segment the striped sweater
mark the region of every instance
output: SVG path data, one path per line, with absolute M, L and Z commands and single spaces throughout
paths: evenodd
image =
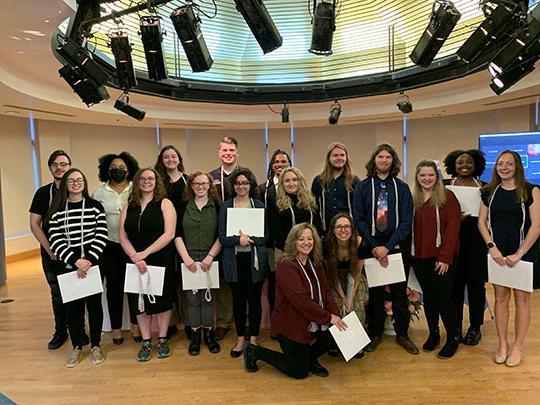
M 74 203 L 68 201 L 67 210 L 63 208 L 53 214 L 49 223 L 49 239 L 51 248 L 56 256 L 63 262 L 75 268 L 75 262 L 82 257 L 88 260 L 94 265 L 96 265 L 106 245 L 108 236 L 106 218 L 103 206 L 97 201 L 91 198 L 87 198 L 82 201 Z

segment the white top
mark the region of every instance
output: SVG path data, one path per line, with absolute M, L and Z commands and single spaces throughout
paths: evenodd
M 108 183 L 104 183 L 96 189 L 92 196 L 96 200 L 102 204 L 105 210 L 108 232 L 108 240 L 119 243 L 119 216 L 123 207 L 127 205 L 129 196 L 132 189 L 132 183 L 130 182 L 126 188 L 120 193 L 111 188 Z

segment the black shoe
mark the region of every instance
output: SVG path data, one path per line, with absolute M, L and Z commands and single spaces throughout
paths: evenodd
M 357 359 L 361 359 L 365 356 L 365 352 L 366 351 L 362 350 L 361 351 L 357 353 L 357 354 L 353 357 Z
M 143 341 L 143 339 L 141 335 L 137 335 L 139 336 L 133 336 L 133 340 L 137 343 L 142 343 Z
M 113 339 L 113 344 L 117 345 L 121 345 L 124 341 L 124 338 L 122 337 L 120 338 L 113 338 L 112 341 Z
M 82 340 L 82 346 L 85 346 L 89 344 L 90 342 L 90 340 L 87 334 L 85 332 Z
M 320 363 L 316 360 L 311 363 L 310 368 L 310 372 L 315 375 L 319 377 L 328 377 L 329 373 L 327 369 L 320 364 Z
M 455 339 L 456 339 L 458 343 L 463 343 L 463 336 L 462 331 L 463 330 L 459 329 L 456 331 L 456 335 Z
M 230 357 L 232 358 L 236 358 L 240 357 L 243 353 L 243 350 L 238 351 L 234 350 L 234 346 L 230 351 Z
M 218 342 L 216 341 L 213 329 L 204 328 L 204 341 L 208 348 L 209 352 L 215 354 L 220 352 L 220 346 Z
M 422 348 L 424 352 L 432 352 L 438 345 L 440 341 L 440 334 L 437 332 L 433 333 L 430 333 L 428 338 L 424 344 L 423 344 Z
M 200 354 L 201 334 L 201 328 L 198 328 L 192 332 L 188 350 L 188 354 L 192 356 L 195 356 Z
M 454 356 L 454 355 L 458 349 L 459 345 L 458 340 L 454 337 L 450 337 L 447 341 L 441 350 L 440 350 L 438 354 L 438 358 L 443 359 L 448 359 Z
M 171 337 L 178 333 L 178 330 L 176 325 L 170 325 L 167 330 L 166 339 L 169 340 L 171 339 Z
M 478 345 L 481 339 L 481 334 L 480 330 L 470 329 L 469 329 L 463 341 L 464 344 L 470 346 L 474 346 Z
M 65 342 L 68 338 L 68 333 L 64 331 L 62 332 L 56 331 L 52 337 L 52 338 L 48 343 L 48 349 L 51 350 L 56 350 L 60 348 Z
M 328 349 L 327 354 L 331 357 L 338 357 L 339 355 L 339 350 L 334 348 L 330 348 L 332 349 Z
M 193 332 L 193 329 L 189 326 L 186 325 L 184 328 L 184 331 L 186 335 L 186 337 L 189 341 L 191 338 L 191 336 Z
M 257 372 L 259 369 L 256 363 L 257 360 L 256 355 L 254 348 L 254 346 L 250 342 L 246 342 L 243 352 L 244 358 L 244 368 L 247 372 L 252 373 Z
M 407 337 L 409 336 L 398 336 L 400 335 L 396 336 L 396 341 L 399 345 L 403 347 L 407 353 L 415 355 L 419 354 L 419 350 L 415 344 Z
M 382 336 L 380 335 L 378 336 L 374 336 L 371 338 L 371 342 L 364 348 L 365 351 L 369 353 L 374 352 L 377 348 L 382 342 Z

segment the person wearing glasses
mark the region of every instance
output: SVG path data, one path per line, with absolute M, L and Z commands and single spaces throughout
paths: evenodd
M 63 176 L 71 165 L 71 160 L 68 154 L 62 150 L 57 150 L 52 152 L 48 159 L 48 167 L 50 172 L 53 177 L 53 182 L 47 184 L 39 188 L 34 195 L 29 211 L 30 212 L 29 219 L 31 231 L 40 244 L 42 267 L 50 290 L 55 326 L 54 334 L 48 344 L 48 349 L 53 350 L 60 348 L 68 338 L 68 333 L 66 320 L 65 307 L 63 303 L 57 279 L 59 261 L 50 247 L 48 236 L 48 230 L 44 220 L 51 204 L 57 192 Z
M 245 343 L 246 325 L 246 307 L 249 306 L 250 343 L 257 344 L 262 314 L 261 298 L 263 285 L 268 266 L 266 245 L 268 234 L 267 220 L 265 220 L 265 229 L 264 236 L 257 237 L 246 233 L 241 229 L 234 231 L 239 235 L 227 236 L 228 210 L 236 208 L 255 208 L 264 209 L 264 203 L 254 198 L 257 184 L 254 174 L 248 168 L 241 168 L 234 171 L 229 178 L 233 192 L 233 198 L 226 201 L 221 208 L 219 219 L 219 238 L 223 248 L 223 271 L 225 280 L 229 283 L 233 296 L 233 311 L 237 337 L 236 345 L 230 350 L 230 356 L 234 358 L 240 357 Z
M 101 203 L 89 197 L 86 178 L 80 170 L 72 168 L 65 173 L 60 183 L 59 188 L 52 202 L 46 218 L 49 229 L 50 248 L 62 264 L 59 268 L 59 273 L 66 273 L 76 271 L 79 278 L 85 278 L 90 268 L 97 265 L 107 244 L 107 225 L 105 212 Z M 66 367 L 71 368 L 77 366 L 82 358 L 82 349 L 84 345 L 84 325 L 85 307 L 88 314 L 90 331 L 91 359 L 94 364 L 101 364 L 105 359 L 100 347 L 103 318 L 101 292 L 65 303 L 66 313 L 66 319 L 73 348 L 66 362 Z
M 199 267 L 205 272 L 210 270 L 212 264 L 221 250 L 221 244 L 218 238 L 218 219 L 221 200 L 212 179 L 209 174 L 201 171 L 196 171 L 188 177 L 188 183 L 186 189 L 186 199 L 179 212 L 175 242 L 177 251 L 188 270 L 195 273 Z M 202 336 L 204 332 L 204 341 L 211 353 L 220 353 L 220 345 L 216 340 L 213 327 L 215 318 L 214 299 L 215 291 L 203 290 L 186 291 L 189 323 L 192 329 L 188 354 L 194 356 L 199 355 Z
M 144 294 L 142 303 L 137 294 L 129 294 L 128 298 L 131 310 L 137 313 L 137 319 L 142 336 L 143 342 L 136 359 L 141 362 L 151 360 L 151 331 L 152 317 L 157 320 L 159 332 L 157 350 L 158 359 L 170 356 L 171 351 L 168 343 L 167 332 L 171 315 L 172 304 L 174 257 L 174 246 L 172 242 L 174 235 L 176 223 L 176 213 L 172 202 L 166 198 L 165 187 L 160 175 L 152 168 L 140 169 L 133 179 L 133 189 L 129 199 L 128 206 L 123 209 L 120 216 L 120 242 L 123 249 L 142 276 L 148 271 L 147 266 L 157 266 L 165 268 L 162 296 L 154 296 L 154 300 L 150 301 L 148 295 Z

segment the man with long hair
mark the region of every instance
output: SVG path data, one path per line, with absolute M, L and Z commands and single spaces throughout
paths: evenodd
M 409 188 L 406 183 L 397 178 L 401 167 L 401 162 L 394 148 L 388 144 L 380 144 L 375 149 L 366 165 L 367 177 L 355 190 L 353 201 L 353 212 L 356 225 L 359 232 L 363 239 L 361 250 L 362 258 L 376 258 L 384 268 L 388 266 L 388 254 L 401 253 L 405 270 L 407 277 L 410 264 L 411 234 L 414 211 L 412 196 Z M 396 342 L 411 354 L 418 354 L 419 350 L 413 342 L 408 338 L 408 329 L 410 318 L 407 304 L 406 281 L 390 285 L 391 298 L 394 317 L 394 328 L 396 332 Z M 386 314 L 384 308 L 384 286 L 369 288 L 369 303 L 367 308 L 368 326 L 371 342 L 366 348 L 366 352 L 373 352 L 382 341 L 382 335 Z
M 328 147 L 323 171 L 313 179 L 311 190 L 317 201 L 319 208 L 323 230 L 325 234 L 333 217 L 338 213 L 345 212 L 352 216 L 352 199 L 354 190 L 360 182 L 360 179 L 354 175 L 346 146 L 339 142 L 333 142 Z

